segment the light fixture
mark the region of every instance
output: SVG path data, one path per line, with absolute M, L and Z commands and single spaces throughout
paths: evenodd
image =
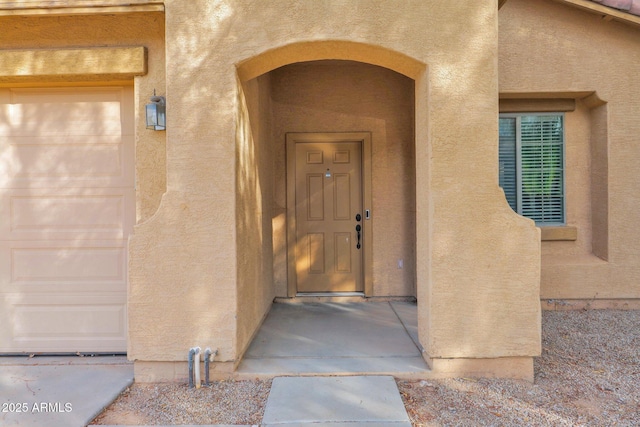
M 154 95 L 150 99 L 151 103 L 146 104 L 146 125 L 147 129 L 157 130 L 158 131 L 162 130 L 166 130 L 166 106 L 165 97 L 161 96 L 156 96 L 154 91 Z

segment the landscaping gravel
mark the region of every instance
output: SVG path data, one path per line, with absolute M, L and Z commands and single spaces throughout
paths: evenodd
M 215 381 L 211 386 L 189 389 L 187 384 L 164 383 L 160 384 L 134 384 L 124 392 L 112 405 L 93 421 L 93 424 L 112 425 L 177 425 L 220 424 L 253 425 L 261 423 L 271 384 L 271 380 L 263 381 Z
M 398 381 L 400 391 L 413 424 L 417 426 L 634 426 L 640 425 L 640 311 L 582 310 L 559 312 L 544 312 L 542 324 L 542 356 L 534 359 L 535 379 L 533 384 L 524 381 L 485 379 L 454 379 L 434 381 Z
M 533 384 L 525 381 L 463 378 L 440 380 L 396 381 L 410 418 L 414 426 L 639 426 L 640 422 L 640 311 L 581 310 L 573 311 L 542 312 L 542 356 L 535 359 L 535 380 Z M 272 381 L 223 381 L 202 389 L 188 389 L 186 384 L 135 384 L 95 420 L 95 424 L 153 425 L 158 424 L 260 424 Z

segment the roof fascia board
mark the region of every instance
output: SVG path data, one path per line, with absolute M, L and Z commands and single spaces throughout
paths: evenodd
M 637 26 L 640 26 L 640 16 L 638 16 L 628 13 L 587 0 L 554 0 L 554 1 L 570 5 L 587 11 L 601 15 L 604 20 L 614 20 Z
M 64 2 L 56 1 L 42 2 L 44 1 L 30 2 L 4 2 L 0 0 L 0 16 L 45 16 L 78 15 L 108 14 L 163 12 L 165 11 L 164 2 L 156 1 L 137 2 L 131 1 L 125 4 L 121 0 L 113 1 L 90 2 L 84 1 L 68 1 Z

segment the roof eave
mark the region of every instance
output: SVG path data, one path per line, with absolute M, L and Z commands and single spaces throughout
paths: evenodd
M 639 16 L 599 4 L 590 0 L 554 0 L 554 1 L 570 5 L 599 15 L 606 21 L 611 21 L 613 20 L 629 24 L 640 27 L 640 16 Z
M 164 1 L 158 0 L 71 0 L 63 1 L 59 0 L 46 2 L 47 1 L 31 1 L 33 2 L 20 1 L 0 0 L 0 16 L 50 16 L 59 15 L 88 15 L 111 14 L 142 12 L 164 12 Z

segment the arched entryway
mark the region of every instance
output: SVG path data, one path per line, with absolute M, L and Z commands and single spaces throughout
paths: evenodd
M 291 270 L 292 264 L 322 263 L 331 268 L 329 257 L 341 258 L 340 245 L 357 245 L 357 214 L 361 215 L 362 286 L 336 286 L 334 290 L 359 292 L 368 297 L 416 296 L 416 243 L 415 80 L 389 68 L 376 64 L 390 64 L 414 73 L 418 66 L 397 53 L 398 61 L 390 61 L 390 51 L 350 42 L 317 42 L 290 46 L 263 54 L 266 58 L 253 59 L 239 66 L 243 111 L 240 115 L 243 131 L 239 133 L 238 165 L 240 201 L 247 197 L 261 203 L 260 210 L 263 214 L 257 232 L 262 236 L 262 242 L 271 242 L 274 296 L 291 297 L 306 291 L 330 292 L 332 288 L 298 286 L 297 272 Z M 292 145 L 307 146 L 320 139 L 329 144 L 332 134 L 337 147 L 353 139 L 360 146 L 357 151 L 360 185 L 348 198 L 361 201 L 346 216 L 355 230 L 349 235 L 342 231 L 345 240 L 309 241 L 304 246 L 330 246 L 331 250 L 313 260 L 295 258 L 296 234 L 295 205 L 292 201 L 296 196 Z M 324 192 L 334 191 L 330 165 L 337 165 L 328 152 L 304 163 L 317 165 L 328 175 L 317 181 L 328 185 Z M 328 200 L 320 202 L 329 217 L 335 195 L 324 194 Z M 287 134 L 292 141 L 292 133 L 299 143 L 291 142 L 287 153 Z M 271 70 L 267 67 L 284 62 L 288 63 Z M 354 182 L 353 177 L 346 176 L 343 182 Z M 342 259 L 350 266 L 352 261 L 345 255 Z M 250 207 L 250 203 L 243 203 L 241 209 Z M 318 59 L 324 56 L 342 59 Z M 246 229 L 247 224 L 241 224 L 240 229 Z M 356 57 L 358 61 L 343 58 Z M 238 216 L 240 222 L 247 217 Z M 270 249 L 263 245 L 261 251 Z
M 342 296 L 376 298 L 416 298 L 416 75 L 421 65 L 401 55 L 375 47 L 348 42 L 316 42 L 290 46 L 266 53 L 239 66 L 239 118 L 237 158 L 237 217 L 240 242 L 252 240 L 260 245 L 238 245 L 238 259 L 256 263 L 251 268 L 239 269 L 239 283 L 256 284 L 246 297 L 259 304 L 269 304 L 273 298 L 288 298 L 305 295 Z M 346 230 L 318 229 L 318 218 L 345 218 Z M 301 271 L 314 270 L 322 278 L 309 285 Z M 303 235 L 301 218 L 310 215 L 312 232 Z M 356 276 L 353 287 L 343 269 Z M 251 337 L 255 331 L 246 323 L 246 337 Z M 348 208 L 341 207 L 341 197 L 350 203 Z M 301 201 L 305 194 L 312 202 Z M 348 186 L 348 195 L 340 194 Z M 325 198 L 317 199 L 318 190 Z
M 532 358 L 539 350 L 539 234 L 534 225 L 513 214 L 497 184 L 497 118 L 498 106 L 496 5 L 476 1 L 463 8 L 435 7 L 428 3 L 363 11 L 340 4 L 321 7 L 312 2 L 294 10 L 284 5 L 259 15 L 240 7 L 227 9 L 222 20 L 218 8 L 181 8 L 178 3 L 166 3 L 167 64 L 181 64 L 167 67 L 167 190 L 154 216 L 136 228 L 130 241 L 129 352 L 139 368 L 182 360 L 189 346 L 218 348 L 216 371 L 233 372 L 278 294 L 288 296 L 287 261 L 287 210 L 274 202 L 290 189 L 277 173 L 286 175 L 286 156 L 277 153 L 273 144 L 284 144 L 282 137 L 275 137 L 273 90 L 276 72 L 326 61 L 350 61 L 353 65 L 388 69 L 413 81 L 414 113 L 413 123 L 415 228 L 415 294 L 418 300 L 419 339 L 425 348 L 425 356 L 438 372 L 469 373 L 467 366 L 490 366 L 492 372 L 506 363 L 532 367 Z M 287 114 L 302 110 L 312 116 L 317 106 L 296 105 L 297 98 L 280 105 Z M 397 273 L 399 256 L 379 263 Z M 373 221 L 379 219 L 378 199 L 372 195 Z M 378 292 L 374 261 L 373 293 Z M 379 227 L 376 222 L 372 239 L 374 246 Z M 372 167 L 372 192 L 376 184 Z M 372 133 L 362 127 L 355 132 Z

